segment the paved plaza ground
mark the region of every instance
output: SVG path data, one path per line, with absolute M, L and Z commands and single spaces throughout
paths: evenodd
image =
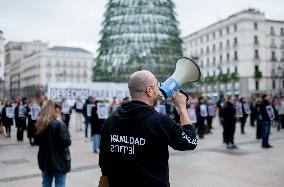
M 270 143 L 275 147 L 271 149 L 261 149 L 261 140 L 255 140 L 255 128 L 246 125 L 246 134 L 241 136 L 238 122 L 235 137 L 235 141 L 239 148 L 234 150 L 227 150 L 225 145 L 222 142 L 222 128 L 218 123 L 218 119 L 215 119 L 213 125 L 213 133 L 205 136 L 205 139 L 199 140 L 198 145 L 196 150 L 183 152 L 175 151 L 170 149 L 170 178 L 171 186 L 176 187 L 189 187 L 193 186 L 200 187 L 224 187 L 238 186 L 245 187 L 257 187 L 261 186 L 280 187 L 284 187 L 284 129 L 276 132 L 276 128 L 272 128 L 270 139 Z M 17 142 L 15 135 L 15 127 L 13 127 L 12 139 L 7 139 L 4 137 L 0 137 L 0 187 L 36 187 L 41 186 L 41 173 L 37 165 L 37 156 L 38 146 L 31 147 L 26 138 L 24 142 Z M 72 138 L 71 152 L 72 162 L 72 170 L 67 176 L 67 187 L 86 187 L 97 186 L 99 178 L 101 174 L 98 164 L 98 154 L 93 153 L 91 147 L 91 141 L 85 142 L 83 138 L 83 131 L 79 132 L 75 132 L 74 123 L 75 119 L 71 119 L 71 126 L 70 131 Z

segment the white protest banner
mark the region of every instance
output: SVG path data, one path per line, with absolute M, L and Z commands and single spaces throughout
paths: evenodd
M 187 111 L 191 122 L 193 123 L 197 123 L 197 119 L 195 109 L 191 108 L 188 108 Z
M 166 109 L 165 105 L 161 104 L 157 106 L 156 105 L 155 110 L 158 112 L 164 114 L 166 114 Z
M 96 105 L 94 104 L 87 104 L 87 116 L 90 117 L 92 116 L 92 108 Z
M 37 120 L 39 114 L 41 110 L 40 106 L 37 106 L 35 105 L 31 107 L 31 119 L 33 120 Z
M 215 115 L 215 107 L 213 105 L 209 105 L 208 108 L 208 110 L 209 116 L 214 117 Z
M 14 118 L 14 108 L 12 107 L 6 107 L 6 116 L 9 118 Z
M 250 112 L 250 107 L 248 103 L 243 103 L 244 110 L 246 114 L 250 114 L 251 110 Z
M 70 106 L 67 102 L 63 102 L 65 103 L 62 103 L 62 113 L 65 114 L 70 114 Z
M 205 104 L 201 104 L 200 107 L 200 115 L 203 117 L 207 117 L 208 115 L 207 108 Z
M 236 103 L 235 105 L 236 113 L 236 117 L 243 117 L 242 107 L 241 103 Z
M 75 100 L 78 95 L 81 99 L 85 100 L 90 96 L 96 97 L 98 99 L 111 99 L 114 97 L 121 99 L 125 98 L 127 95 L 129 98 L 128 84 L 126 83 L 101 82 L 87 83 L 83 83 L 75 84 L 72 82 L 55 82 L 51 83 L 48 83 L 47 95 L 48 99 L 57 99 L 63 97 L 64 97 L 68 100 Z
M 76 101 L 76 109 L 78 110 L 82 110 L 83 108 L 84 103 L 80 101 Z
M 273 107 L 271 105 L 267 105 L 269 106 L 266 106 L 266 110 L 269 117 L 271 121 L 275 119 L 275 115 Z
M 20 105 L 19 108 L 19 109 L 18 113 L 19 117 L 26 117 L 25 113 L 26 115 L 26 107 L 24 105 Z
M 97 106 L 97 110 L 98 118 L 101 119 L 106 119 L 108 118 L 108 114 L 109 104 L 103 103 L 98 103 Z

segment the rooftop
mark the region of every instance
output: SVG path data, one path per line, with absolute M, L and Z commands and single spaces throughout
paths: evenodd
M 242 14 L 248 13 L 251 14 L 264 14 L 264 13 L 258 10 L 253 8 L 249 8 L 249 9 L 242 10 L 229 16 L 226 18 L 216 22 L 199 30 L 184 37 L 184 38 L 188 38 L 187 37 L 195 35 L 201 31 L 205 30 L 213 26 L 223 22 L 227 20 Z
M 58 51 L 73 52 L 80 52 L 92 54 L 92 53 L 86 50 L 81 48 L 69 47 L 56 46 L 51 48 L 47 49 L 49 50 L 54 51 Z

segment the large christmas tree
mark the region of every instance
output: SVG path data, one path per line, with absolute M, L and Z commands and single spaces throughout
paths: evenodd
M 175 17 L 174 6 L 173 2 L 170 0 L 109 0 L 106 6 L 106 11 L 104 15 L 103 28 L 101 32 L 101 39 L 99 42 L 100 46 L 98 50 L 97 64 L 94 70 L 94 81 L 109 81 L 126 82 L 129 75 L 138 70 L 144 69 L 152 71 L 159 81 L 163 81 L 171 75 L 175 68 L 175 62 L 182 54 L 181 40 L 179 36 L 181 31 L 178 28 L 178 22 Z

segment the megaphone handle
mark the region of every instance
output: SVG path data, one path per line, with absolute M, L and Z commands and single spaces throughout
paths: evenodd
M 186 96 L 186 101 L 190 100 L 189 99 L 188 95 L 183 91 L 181 90 L 178 91 Z

